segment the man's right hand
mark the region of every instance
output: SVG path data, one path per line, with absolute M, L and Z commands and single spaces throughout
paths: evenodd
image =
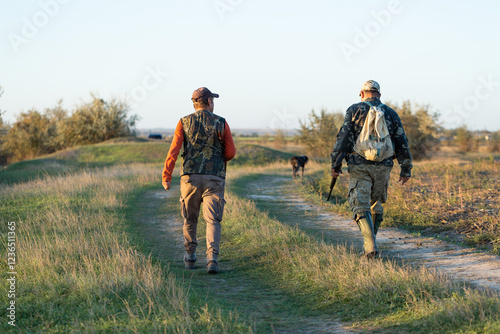
M 410 177 L 400 176 L 399 178 L 399 182 L 401 185 L 402 186 L 406 184 L 410 179 Z
M 331 169 L 331 176 L 334 178 L 338 178 L 339 175 L 342 174 L 341 170 L 337 172 L 335 169 Z
M 162 184 L 165 189 L 165 190 L 169 191 L 169 190 L 171 186 L 171 181 L 164 181 L 166 182 L 162 182 Z

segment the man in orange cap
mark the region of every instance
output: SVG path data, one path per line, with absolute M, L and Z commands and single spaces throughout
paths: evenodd
M 162 177 L 162 184 L 166 190 L 170 190 L 173 169 L 181 147 L 184 149 L 181 176 L 181 213 L 184 220 L 183 230 L 185 251 L 184 260 L 186 270 L 195 268 L 197 241 L 196 234 L 198 218 L 201 204 L 203 202 L 203 216 L 207 225 L 206 231 L 207 253 L 207 272 L 213 274 L 219 273 L 218 259 L 221 234 L 221 223 L 225 201 L 224 196 L 226 169 L 226 162 L 235 157 L 236 151 L 229 126 L 224 118 L 214 114 L 214 98 L 219 98 L 218 94 L 212 93 L 207 87 L 201 87 L 193 92 L 192 99 L 195 112 L 180 119 L 177 125 L 172 143 L 165 162 Z

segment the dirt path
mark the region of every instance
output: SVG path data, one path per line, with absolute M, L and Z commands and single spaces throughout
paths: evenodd
M 294 305 L 295 301 L 285 294 L 261 283 L 257 280 L 251 278 L 241 267 L 237 261 L 220 260 L 221 272 L 217 275 L 208 275 L 205 270 L 206 257 L 205 253 L 206 249 L 204 235 L 203 220 L 200 216 L 200 221 L 198 233 L 197 267 L 193 270 L 185 270 L 182 259 L 183 255 L 182 221 L 179 212 L 179 186 L 168 192 L 161 190 L 149 191 L 139 198 L 137 205 L 139 209 L 134 215 L 140 227 L 142 237 L 146 239 L 148 250 L 160 261 L 167 264 L 176 275 L 184 278 L 191 290 L 201 298 L 206 298 L 207 302 L 217 304 L 227 311 L 235 311 L 255 325 L 257 333 L 353 333 L 344 326 L 327 315 L 317 314 L 310 315 L 310 311 L 300 309 L 300 305 Z
M 426 266 L 443 272 L 452 277 L 478 286 L 491 288 L 500 291 L 500 257 L 478 252 L 471 249 L 429 238 L 418 237 L 410 233 L 392 228 L 382 226 L 377 236 L 377 242 L 382 256 L 402 260 L 406 263 L 422 264 Z M 355 222 L 325 210 L 319 206 L 310 204 L 294 193 L 293 188 L 295 183 L 288 177 L 277 175 L 266 175 L 245 184 L 246 197 L 255 201 L 258 207 L 267 210 L 272 216 L 274 208 L 278 208 L 281 217 L 286 209 L 286 223 L 297 226 L 322 237 L 325 242 L 345 244 L 362 249 L 362 237 Z

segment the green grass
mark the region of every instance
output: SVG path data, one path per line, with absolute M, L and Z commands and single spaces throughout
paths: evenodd
M 283 171 L 284 165 L 261 167 L 268 161 L 286 161 L 290 155 L 254 145 L 240 150 L 241 160 L 231 169 L 223 227 L 222 263 L 232 268 L 217 278 L 232 294 L 231 299 L 209 294 L 212 288 L 203 270 L 187 275 L 179 266 L 167 235 L 160 250 L 155 250 L 161 240 L 152 232 L 146 233 L 137 222 L 139 216 L 178 215 L 178 202 L 174 199 L 164 208 L 149 209 L 141 195 L 159 186 L 162 164 L 169 146 L 164 143 L 132 143 L 101 144 L 58 153 L 48 157 L 14 164 L 0 173 L 0 217 L 4 222 L 16 221 L 18 265 L 17 322 L 23 331 L 51 333 L 82 332 L 246 333 L 254 329 L 258 332 L 272 332 L 272 324 L 278 323 L 284 328 L 293 331 L 294 319 L 302 317 L 340 319 L 349 326 L 365 331 L 431 333 L 497 333 L 500 329 L 500 302 L 497 294 L 466 287 L 426 269 L 402 266 L 387 260 L 366 261 L 344 247 L 329 245 L 299 229 L 286 225 L 287 213 L 276 210 L 272 217 L 241 196 L 249 191 L 243 184 L 274 168 Z M 480 161 L 459 168 L 426 165 L 416 168 L 412 187 L 390 189 L 396 206 L 388 210 L 389 223 L 396 224 L 417 209 L 439 211 L 470 203 L 487 214 L 491 204 L 495 210 L 494 197 L 498 188 L 494 161 Z M 330 181 L 321 168 L 311 163 L 310 183 L 303 182 L 303 191 L 319 201 L 317 193 L 324 195 Z M 334 197 L 339 205 L 324 204 L 346 214 L 345 177 L 337 183 Z M 5 281 L 7 272 L 5 248 L 0 251 L 1 279 Z M 6 319 L 7 295 L 0 294 L 1 318 Z M 417 228 L 426 222 L 423 214 L 410 223 Z M 487 230 L 475 242 L 486 242 L 492 238 Z M 4 322 L 0 326 L 1 331 L 15 331 Z M 6 236 L 7 224 L 1 224 L 0 234 Z M 490 201 L 481 203 L 474 196 Z
M 76 171 L 82 171 L 91 168 L 110 166 L 118 164 L 139 163 L 161 163 L 165 160 L 170 146 L 169 142 L 146 142 L 139 140 L 129 141 L 122 139 L 115 139 L 100 144 L 75 147 L 37 158 L 37 159 L 23 161 L 12 164 L 0 172 L 0 184 L 13 184 L 19 182 L 24 182 L 48 176 L 64 175 Z
M 287 162 L 295 155 L 291 153 L 287 153 L 262 146 L 253 144 L 244 144 L 237 147 L 237 154 L 235 158 L 229 163 L 232 165 L 249 165 L 262 166 L 270 163 L 279 162 Z
M 154 332 L 191 333 L 248 332 L 248 326 L 238 320 L 233 313 L 225 312 L 211 305 L 191 303 L 188 286 L 165 268 L 153 263 L 147 253 L 138 252 L 130 243 L 124 213 L 127 194 L 157 184 L 162 165 L 147 165 L 131 164 L 72 173 L 62 176 L 47 177 L 2 188 L 0 192 L 0 217 L 3 222 L 16 221 L 17 245 L 17 324 L 22 330 L 49 333 L 86 332 Z M 6 282 L 6 249 L 1 249 L 1 279 Z M 2 293 L 0 300 L 2 306 L 1 317 L 6 320 L 7 295 Z M 0 325 L 3 332 L 13 330 L 5 321 Z M 7 224 L 2 224 L 0 234 L 6 236 Z
M 432 333 L 449 332 L 497 332 L 500 328 L 500 300 L 497 294 L 467 288 L 427 269 L 398 265 L 394 262 L 383 260 L 368 261 L 342 246 L 328 245 L 310 236 L 301 230 L 283 223 L 287 218 L 286 211 L 281 215 L 275 213 L 275 219 L 257 209 L 255 204 L 231 193 L 228 198 L 225 226 L 226 237 L 230 240 L 225 248 L 232 257 L 244 258 L 254 277 L 261 278 L 288 293 L 297 297 L 310 308 L 316 309 L 348 322 L 353 322 L 358 328 L 396 332 Z M 253 190 L 241 185 L 232 189 L 242 195 Z M 233 180 L 231 184 L 237 184 L 238 180 Z
M 294 296 L 274 288 L 269 284 L 251 276 L 252 268 L 244 257 L 227 252 L 227 244 L 225 220 L 223 222 L 223 241 L 221 247 L 221 272 L 216 276 L 208 276 L 204 268 L 205 262 L 203 257 L 206 250 L 205 241 L 205 225 L 201 215 L 198 227 L 197 269 L 188 271 L 183 268 L 182 260 L 183 250 L 181 239 L 182 233 L 182 219 L 180 215 L 178 198 L 179 194 L 178 185 L 171 190 L 167 199 L 158 197 L 157 190 L 152 189 L 146 193 L 138 192 L 132 195 L 127 202 L 127 219 L 130 223 L 131 228 L 130 232 L 134 245 L 145 253 L 152 252 L 152 260 L 156 261 L 166 267 L 177 277 L 185 277 L 185 284 L 189 284 L 190 299 L 193 304 L 206 304 L 215 305 L 225 312 L 233 311 L 238 313 L 238 319 L 252 327 L 255 333 L 273 333 L 273 328 L 279 331 L 297 331 L 303 328 L 309 329 L 314 321 L 321 325 L 325 320 L 319 311 L 308 308 Z M 175 232 L 165 228 L 165 222 L 170 220 L 176 228 Z M 172 184 L 177 185 L 180 180 L 174 177 Z

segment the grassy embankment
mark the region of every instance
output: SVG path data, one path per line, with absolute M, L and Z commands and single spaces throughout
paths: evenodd
M 24 331 L 49 333 L 86 332 L 158 332 L 193 333 L 249 332 L 249 325 L 238 319 L 236 314 L 205 303 L 202 298 L 193 298 L 186 283 L 170 273 L 168 269 L 154 262 L 148 254 L 139 252 L 131 242 L 124 214 L 127 208 L 127 198 L 135 193 L 158 186 L 162 160 L 165 154 L 165 144 L 136 143 L 90 146 L 66 152 L 71 160 L 51 157 L 12 165 L 1 173 L 0 201 L 1 235 L 6 238 L 7 222 L 14 221 L 16 225 L 16 257 L 17 261 L 16 324 Z M 6 321 L 7 293 L 1 293 L 2 310 L 0 314 L 2 333 L 13 329 Z M 7 277 L 6 253 L 4 247 L 1 252 L 1 275 L 4 283 Z M 148 164 L 122 164 L 112 166 L 113 162 L 126 160 L 124 156 L 143 162 L 150 160 Z M 160 155 L 154 156 L 154 150 L 161 151 Z M 98 167 L 101 162 L 108 167 Z M 84 168 L 85 163 L 94 166 Z

